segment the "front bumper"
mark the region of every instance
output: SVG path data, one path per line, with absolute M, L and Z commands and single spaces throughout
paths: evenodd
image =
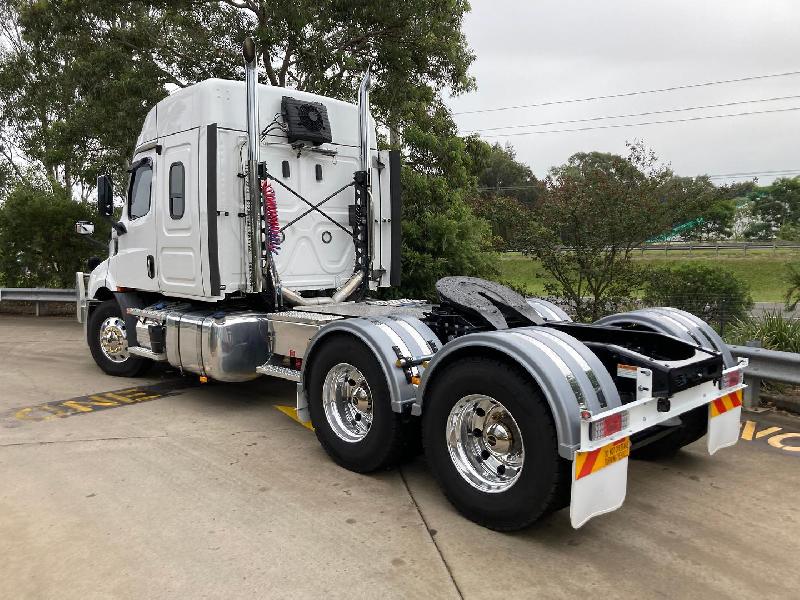
M 641 431 L 666 422 L 703 405 L 709 406 L 709 421 L 706 439 L 709 455 L 722 448 L 734 445 L 738 441 L 741 411 L 743 383 L 721 390 L 715 382 L 710 381 L 675 394 L 666 401 L 646 395 L 651 388 L 651 375 L 647 369 L 639 369 L 637 376 L 637 389 L 640 397 L 635 401 L 615 409 L 594 415 L 584 414 L 581 423 L 581 443 L 573 462 L 570 516 L 573 527 L 578 528 L 593 517 L 618 509 L 623 503 L 626 495 L 628 458 L 630 451 L 630 436 Z M 619 431 L 594 441 L 591 436 L 592 425 L 617 414 L 628 416 L 626 423 Z M 741 370 L 746 366 L 746 361 L 723 372 L 723 376 Z

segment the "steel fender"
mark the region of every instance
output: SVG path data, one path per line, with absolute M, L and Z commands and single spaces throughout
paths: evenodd
M 306 369 L 313 362 L 315 351 L 325 339 L 336 333 L 346 333 L 354 336 L 367 345 L 377 357 L 389 385 L 390 399 L 393 411 L 402 412 L 404 407 L 412 404 L 417 398 L 416 386 L 408 381 L 404 370 L 396 366 L 397 354 L 393 348 L 398 347 L 402 355 L 417 357 L 432 354 L 435 350 L 436 335 L 423 323 L 414 317 L 396 317 L 354 318 L 334 321 L 321 328 L 310 342 L 302 368 L 303 387 L 305 391 L 307 378 Z M 414 366 L 413 375 L 419 375 L 418 368 Z
M 608 316 L 594 322 L 599 325 L 622 325 L 630 323 L 642 326 L 660 333 L 671 335 L 689 343 L 718 352 L 722 353 L 726 369 L 737 365 L 727 346 L 711 326 L 698 317 L 685 311 L 669 307 L 657 307 L 637 310 Z
M 530 297 L 532 298 L 526 298 L 526 302 L 537 312 L 542 319 L 549 322 L 571 322 L 572 320 L 566 312 L 554 303 L 538 298 Z
M 144 300 L 138 293 L 132 292 L 115 292 L 114 295 L 119 305 L 126 327 L 126 333 L 129 346 L 137 346 L 138 342 L 136 336 L 136 327 L 137 317 L 128 314 L 127 308 L 144 308 L 146 304 Z
M 534 326 L 507 330 L 469 334 L 446 344 L 434 357 L 422 377 L 417 403 L 412 410 L 412 414 L 421 414 L 429 385 L 443 364 L 448 363 L 448 358 L 473 349 L 486 349 L 502 353 L 525 369 L 541 388 L 553 415 L 559 446 L 559 455 L 571 461 L 580 445 L 580 412 L 585 408 L 595 414 L 621 406 L 621 400 L 612 379 L 598 358 L 580 341 L 567 334 L 546 328 Z
M 116 290 L 116 284 L 111 275 L 109 267 L 109 260 L 105 258 L 91 273 L 88 282 L 86 291 L 88 299 L 95 299 L 99 289 L 105 287 L 111 290 Z

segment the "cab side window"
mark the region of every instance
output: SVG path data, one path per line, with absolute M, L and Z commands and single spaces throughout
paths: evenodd
M 182 162 L 175 162 L 170 166 L 169 177 L 169 203 L 170 217 L 175 220 L 181 219 L 184 214 L 185 208 L 185 170 Z
M 144 161 L 132 170 L 129 192 L 128 215 L 130 219 L 140 218 L 148 213 L 150 209 L 151 199 L 152 175 L 152 167 L 149 161 Z

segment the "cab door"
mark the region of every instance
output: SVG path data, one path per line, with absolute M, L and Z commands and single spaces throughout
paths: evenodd
M 162 294 L 177 296 L 204 296 L 201 266 L 201 241 L 198 184 L 198 155 L 199 129 L 194 129 L 165 137 L 158 141 L 162 144 L 162 153 L 159 159 L 161 168 L 157 178 L 158 195 L 161 200 L 156 210 L 156 225 L 158 233 L 157 261 L 159 266 L 158 281 Z
M 154 149 L 138 153 L 131 167 L 126 201 L 120 221 L 124 226 L 124 232 L 115 234 L 115 243 L 116 253 L 110 262 L 112 275 L 118 286 L 146 291 L 158 291 L 156 255 L 155 178 L 158 173 L 157 156 Z

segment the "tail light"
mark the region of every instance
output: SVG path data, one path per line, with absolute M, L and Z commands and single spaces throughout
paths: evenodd
M 720 380 L 720 389 L 725 389 L 740 385 L 743 380 L 743 373 L 741 368 L 736 368 L 725 372 L 724 372 Z
M 628 411 L 621 411 L 594 422 L 590 423 L 590 440 L 596 441 L 610 436 L 627 428 L 629 424 L 629 415 Z

